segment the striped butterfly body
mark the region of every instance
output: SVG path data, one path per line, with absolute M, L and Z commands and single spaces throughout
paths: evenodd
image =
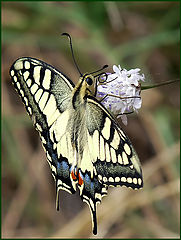
M 57 193 L 57 210 L 59 207 L 59 190 L 62 189 L 70 193 L 75 193 L 77 185 L 79 188 L 81 199 L 89 205 L 92 217 L 93 233 L 97 235 L 97 226 L 96 209 L 97 203 L 101 202 L 102 197 L 106 195 L 109 186 L 126 186 L 137 190 L 143 186 L 142 173 L 140 163 L 138 158 L 129 139 L 120 127 L 114 117 L 95 97 L 95 78 L 91 75 L 85 74 L 81 77 L 76 85 L 62 73 L 48 64 L 34 58 L 24 57 L 16 60 L 11 67 L 10 74 L 16 89 L 21 97 L 28 113 L 34 122 L 35 127 L 39 133 L 56 185 Z

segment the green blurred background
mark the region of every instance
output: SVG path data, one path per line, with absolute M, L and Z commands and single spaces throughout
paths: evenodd
M 114 64 L 129 69 L 138 67 L 145 74 L 147 83 L 158 83 L 170 80 L 179 80 L 179 20 L 179 2 L 113 2 L 109 1 L 101 2 L 16 2 L 2 2 L 2 136 L 2 238 L 9 238 L 87 238 L 92 237 L 90 212 L 87 205 L 81 202 L 79 194 L 71 195 L 63 191 L 60 192 L 60 212 L 55 211 L 55 189 L 54 182 L 41 145 L 38 134 L 34 129 L 30 120 L 18 95 L 13 88 L 8 72 L 11 65 L 18 57 L 29 56 L 40 59 L 54 66 L 67 75 L 76 83 L 79 75 L 73 63 L 67 38 L 59 36 L 63 32 L 67 32 L 72 35 L 74 50 L 78 64 L 82 72 L 90 72 L 96 70 L 104 65 L 109 64 L 109 71 Z M 125 188 L 110 188 L 107 196 L 98 207 L 98 238 L 178 238 L 180 229 L 179 168 L 179 143 L 180 123 L 179 119 L 180 99 L 179 82 L 173 84 L 142 92 L 143 105 L 138 114 L 132 114 L 128 116 L 128 127 L 123 126 L 133 143 L 143 165 L 144 189 L 137 191 Z

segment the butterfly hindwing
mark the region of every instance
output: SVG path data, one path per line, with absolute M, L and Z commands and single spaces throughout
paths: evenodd
M 80 189 L 80 195 L 82 200 L 87 203 L 90 209 L 92 220 L 93 233 L 96 234 L 97 234 L 97 212 L 96 214 L 97 203 L 100 203 L 103 196 L 106 196 L 107 194 L 108 187 L 98 181 L 97 175 L 94 175 L 92 178 L 89 171 L 84 171 L 86 172 L 82 173 L 83 181 L 82 186 L 80 185 L 78 185 Z
M 108 186 L 115 186 L 122 185 L 136 189 L 141 188 L 143 185 L 141 168 L 139 160 L 135 152 L 129 139 L 119 126 L 114 118 L 95 97 L 88 95 L 85 102 L 85 117 L 83 126 L 87 126 L 84 132 L 84 138 L 82 143 L 83 147 L 83 151 L 81 159 L 79 173 L 82 180 L 79 184 L 81 198 L 89 205 L 92 217 L 93 227 L 93 233 L 96 234 L 97 228 L 96 211 L 97 203 L 100 203 L 103 196 L 107 194 Z
M 95 152 L 93 149 L 92 157 L 94 160 L 94 166 L 96 170 L 98 177 L 99 182 L 106 185 L 110 186 L 124 185 L 131 188 L 136 189 L 140 188 L 143 186 L 141 166 L 139 160 L 129 139 L 123 131 L 119 126 L 114 118 L 104 107 L 98 100 L 91 96 L 87 97 L 87 109 L 88 109 L 86 114 L 87 118 L 87 125 L 89 133 L 89 138 L 92 139 L 95 148 Z

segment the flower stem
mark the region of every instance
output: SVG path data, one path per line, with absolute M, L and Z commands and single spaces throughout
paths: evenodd
M 178 78 L 177 80 L 172 80 L 161 83 L 159 83 L 151 85 L 146 85 L 148 86 L 144 85 L 146 86 L 141 86 L 141 90 L 146 90 L 152 88 L 160 87 L 161 86 L 170 84 L 175 82 L 179 82 Z

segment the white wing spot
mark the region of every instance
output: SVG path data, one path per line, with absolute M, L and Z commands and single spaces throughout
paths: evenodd
M 24 97 L 24 93 L 22 89 L 20 89 L 20 93 L 22 97 Z
M 115 182 L 120 182 L 120 177 L 116 177 L 115 180 Z
M 10 75 L 11 73 L 12 78 L 13 77 L 15 73 L 14 70 L 11 70 Z
M 133 165 L 130 165 L 130 169 L 133 169 L 134 168 Z
M 111 147 L 111 154 L 112 162 L 115 163 L 117 162 L 117 159 L 115 150 Z
M 107 182 L 107 177 L 104 176 L 103 178 L 103 182 Z
M 35 66 L 34 69 L 33 76 L 37 84 L 40 84 L 40 74 L 41 66 Z
M 28 87 L 30 87 L 32 83 L 32 80 L 30 79 L 29 78 L 26 82 Z
M 122 155 L 122 157 L 124 165 L 130 164 L 129 163 L 128 158 L 125 152 L 123 150 Z
M 25 97 L 24 96 L 25 105 L 28 106 L 28 99 Z
M 128 177 L 127 180 L 128 183 L 132 183 L 132 178 L 130 177 Z
M 15 83 L 16 81 L 17 83 L 17 77 L 15 76 L 13 78 Z
M 124 149 L 127 154 L 130 155 L 131 154 L 131 150 L 130 146 L 126 143 L 124 145 Z
M 27 108 L 29 113 L 31 114 L 29 115 L 32 115 L 32 111 L 31 107 L 29 107 Z
M 24 79 L 27 80 L 29 76 L 30 72 L 29 74 L 29 71 L 27 71 L 23 73 Z
M 121 182 L 126 182 L 126 177 L 121 177 Z
M 110 151 L 108 143 L 107 142 L 105 146 L 106 152 L 106 161 L 109 162 L 111 161 L 110 156 Z
M 100 160 L 103 161 L 105 160 L 105 150 L 104 147 L 105 149 L 104 144 L 104 140 L 102 136 L 100 136 Z
M 107 116 L 104 123 L 104 126 L 102 130 L 102 134 L 106 140 L 108 140 L 110 136 L 110 133 L 111 121 Z
M 118 157 L 118 161 L 122 166 L 123 163 L 121 155 L 119 153 Z
M 138 178 L 138 184 L 141 185 L 142 183 L 142 182 L 141 178 Z
M 23 69 L 23 64 L 22 60 L 17 60 L 19 61 L 16 61 L 15 65 L 14 63 L 14 68 L 17 70 Z
M 17 82 L 17 88 L 20 89 L 20 87 L 21 87 L 19 82 Z
M 133 178 L 133 183 L 136 184 L 137 184 L 137 178 Z
M 51 72 L 48 68 L 47 70 L 46 68 L 45 73 L 43 81 L 43 84 L 42 84 L 45 89 L 49 89 L 50 88 L 51 76 Z
M 109 182 L 114 182 L 114 181 L 113 177 L 109 177 Z
M 55 150 L 57 148 L 57 144 L 55 143 L 53 143 L 53 149 Z
M 95 146 L 93 150 L 94 152 L 94 156 L 97 156 L 98 159 L 100 159 L 99 148 L 99 134 L 98 130 L 95 130 L 93 134 L 93 140 L 94 146 Z
M 101 182 L 102 180 L 102 176 L 100 175 L 98 175 L 98 178 Z
M 30 69 L 30 62 L 26 61 L 24 62 L 25 68 L 26 69 Z

